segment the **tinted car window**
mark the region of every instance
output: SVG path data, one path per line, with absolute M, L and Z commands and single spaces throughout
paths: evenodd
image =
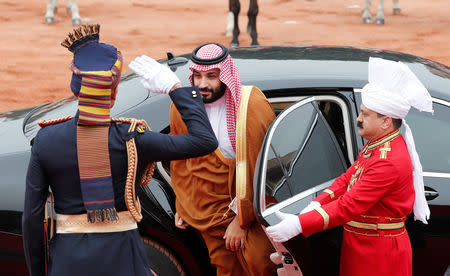
M 266 192 L 268 196 L 274 198 L 277 203 L 287 199 L 297 194 L 335 178 L 345 171 L 345 162 L 336 140 L 324 118 L 320 112 L 315 102 L 310 102 L 292 110 L 296 106 L 294 105 L 279 116 L 279 121 L 273 125 L 273 135 L 270 141 L 270 148 L 268 152 L 266 178 Z
M 412 130 L 417 150 L 419 154 L 424 171 L 433 172 L 450 172 L 450 107 L 434 102 L 433 105 L 434 111 L 433 115 L 427 112 L 421 112 L 413 108 L 409 112 L 406 121 Z

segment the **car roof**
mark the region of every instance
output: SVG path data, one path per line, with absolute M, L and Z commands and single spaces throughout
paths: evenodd
M 238 67 L 241 74 L 242 84 L 255 85 L 264 91 L 295 88 L 362 88 L 367 82 L 367 63 L 370 57 L 378 57 L 395 61 L 400 61 L 408 65 L 434 97 L 450 100 L 450 68 L 443 64 L 424 58 L 409 54 L 388 50 L 372 48 L 345 46 L 319 45 L 275 45 L 269 46 L 238 47 L 230 49 L 230 53 Z M 178 72 L 181 80 L 186 79 L 189 72 L 188 68 L 190 61 Z M 190 53 L 182 56 L 189 59 Z

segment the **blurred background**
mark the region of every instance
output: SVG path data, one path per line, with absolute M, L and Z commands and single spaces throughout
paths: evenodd
M 361 46 L 394 50 L 425 57 L 450 66 L 450 15 L 449 0 L 400 0 L 401 13 L 394 15 L 392 0 L 384 0 L 385 24 L 363 23 L 362 14 L 365 0 L 258 0 L 259 12 L 257 18 L 258 41 L 261 45 L 292 44 L 308 44 Z M 125 66 L 123 72 L 127 72 L 129 62 L 137 56 L 145 54 L 157 59 L 165 58 L 168 51 L 176 55 L 189 53 L 198 45 L 208 42 L 217 42 L 229 46 L 232 38 L 225 35 L 229 9 L 228 0 L 171 0 L 167 1 L 145 0 L 76 0 L 82 24 L 101 24 L 100 41 L 114 45 L 122 51 Z M 53 23 L 49 24 L 45 22 L 47 0 L 0 0 L 0 112 L 53 101 L 71 95 L 69 85 L 71 74 L 69 67 L 71 53 L 59 44 L 73 28 L 71 12 L 66 9 L 67 0 L 59 0 Z M 241 46 L 250 46 L 251 40 L 247 30 L 249 1 L 241 0 L 241 10 L 238 18 L 240 31 L 239 41 Z M 378 0 L 373 0 L 370 10 L 374 22 L 377 13 Z

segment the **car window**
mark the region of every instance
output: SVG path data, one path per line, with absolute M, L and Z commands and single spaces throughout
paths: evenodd
M 434 114 L 431 114 L 427 112 L 421 112 L 413 108 L 409 112 L 406 118 L 406 122 L 410 127 L 414 137 L 416 148 L 419 154 L 424 171 L 431 172 L 439 172 L 450 173 L 450 106 L 445 105 L 437 102 L 433 102 Z
M 316 95 L 315 98 L 320 110 L 331 128 L 337 139 L 348 165 L 354 162 L 356 148 L 353 146 L 351 128 L 351 117 L 349 109 L 343 99 L 335 95 Z M 276 115 L 280 114 L 284 110 L 293 104 L 303 99 L 307 98 L 307 96 L 300 96 L 298 97 L 289 97 L 269 98 L 269 101 Z
M 259 169 L 263 176 L 257 185 L 265 185 L 265 193 L 263 210 L 283 201 L 291 201 L 295 198 L 295 206 L 289 206 L 291 212 L 297 212 L 311 200 L 315 194 L 327 187 L 333 180 L 346 170 L 346 162 L 337 140 L 313 97 L 294 104 L 281 113 L 273 123 L 266 136 L 260 158 Z

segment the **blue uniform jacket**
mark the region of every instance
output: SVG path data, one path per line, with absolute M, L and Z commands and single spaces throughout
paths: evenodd
M 55 213 L 66 214 L 75 214 L 86 213 L 82 198 L 78 165 L 76 142 L 77 116 L 70 120 L 41 128 L 34 140 L 26 180 L 25 202 L 22 223 L 25 255 L 30 275 L 44 275 L 44 236 L 43 231 L 44 205 L 50 187 L 54 196 Z M 165 160 L 184 159 L 208 154 L 216 149 L 218 144 L 210 124 L 199 91 L 195 88 L 179 88 L 169 94 L 183 118 L 189 130 L 189 135 L 170 135 L 146 130 L 145 133 L 128 133 L 129 123 L 111 123 L 109 133 L 109 149 L 116 208 L 118 212 L 125 210 L 124 191 L 128 166 L 127 159 L 126 140 L 134 136 L 138 154 L 138 167 L 136 183 L 140 182 L 140 177 L 149 162 Z M 72 234 L 58 234 L 50 241 L 50 252 L 51 260 L 48 275 L 149 275 L 147 259 L 137 230 L 116 233 Z M 192 89 L 195 89 L 198 97 L 193 95 Z M 147 267 L 142 271 L 142 264 Z

